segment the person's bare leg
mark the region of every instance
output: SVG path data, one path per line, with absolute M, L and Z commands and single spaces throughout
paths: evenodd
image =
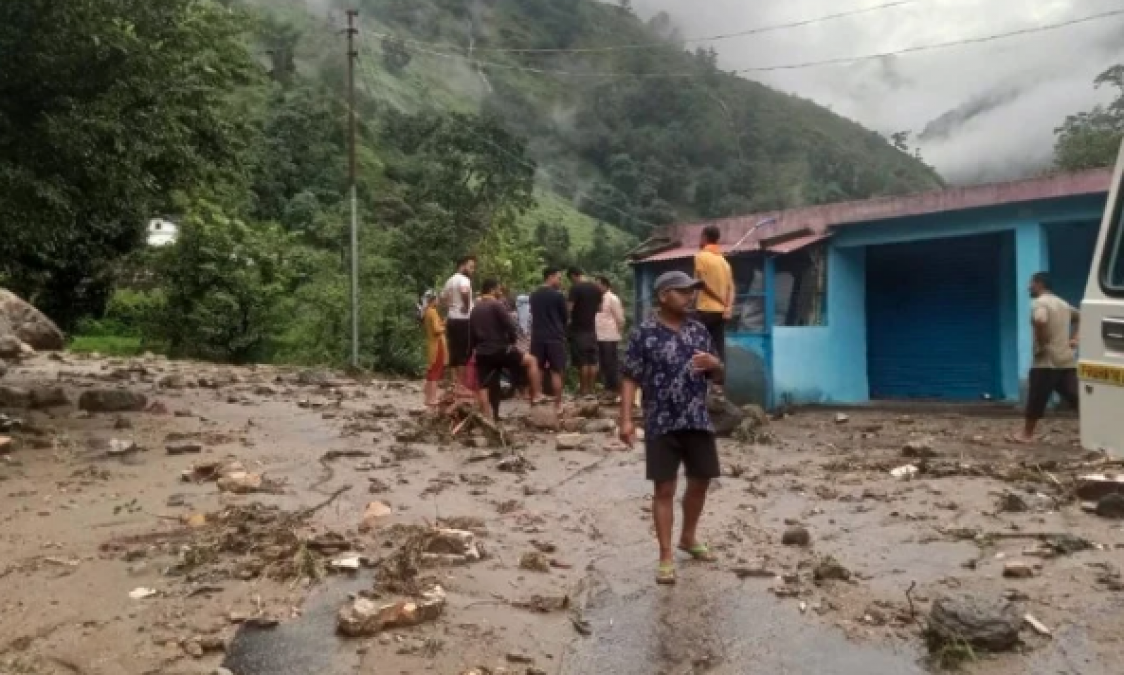
M 438 382 L 435 380 L 427 380 L 424 385 L 425 405 L 430 406 L 438 405 Z
M 710 481 L 709 479 L 688 478 L 682 505 L 683 513 L 683 524 L 680 542 L 680 547 L 684 549 L 691 549 L 698 545 L 697 534 L 697 527 L 704 508 Z
M 1024 428 L 1021 434 L 1016 434 L 1011 437 L 1011 439 L 1019 443 L 1033 443 L 1035 440 L 1035 433 L 1038 421 L 1037 419 L 1027 418 L 1024 424 Z
M 655 483 L 652 510 L 659 548 L 659 559 L 661 564 L 673 563 L 674 557 L 671 541 L 674 522 L 674 501 L 677 485 L 677 479 Z
M 562 372 L 557 370 L 551 370 L 551 380 L 554 393 L 555 405 L 556 410 L 560 412 L 563 407 L 563 389 L 564 385 Z
M 541 371 L 539 370 L 537 360 L 528 354 L 523 360 L 524 367 L 526 371 L 530 396 L 529 400 L 533 402 L 538 400 L 541 395 L 541 386 L 542 380 Z

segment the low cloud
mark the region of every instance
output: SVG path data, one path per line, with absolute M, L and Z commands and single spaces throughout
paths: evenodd
M 911 131 L 924 157 L 953 183 L 1017 178 L 1049 168 L 1055 132 L 1066 116 L 1105 101 L 1108 92 L 1094 90 L 1093 78 L 1113 64 L 1124 62 L 1124 18 L 1116 17 L 1037 34 L 847 64 L 794 70 L 749 73 L 745 76 L 815 101 L 882 133 Z M 723 68 L 731 70 L 894 51 L 909 47 L 977 37 L 1075 19 L 1121 7 L 1119 0 L 1040 0 L 1029 10 L 1024 3 L 1003 3 L 992 0 L 919 0 L 906 5 L 797 28 L 714 42 Z M 842 6 L 815 0 L 709 0 L 703 3 L 684 0 L 632 0 L 639 14 L 646 18 L 664 10 L 687 37 L 720 34 L 883 4 L 875 0 L 850 0 Z

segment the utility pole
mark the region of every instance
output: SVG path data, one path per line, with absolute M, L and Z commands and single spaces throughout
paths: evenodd
M 355 65 L 358 54 L 355 48 L 355 38 L 358 33 L 357 22 L 358 10 L 347 10 L 348 30 L 348 90 L 349 112 L 349 173 L 350 207 L 351 311 L 352 317 L 351 334 L 351 367 L 357 370 L 359 365 L 359 265 L 356 144 L 357 140 L 357 116 L 355 98 Z

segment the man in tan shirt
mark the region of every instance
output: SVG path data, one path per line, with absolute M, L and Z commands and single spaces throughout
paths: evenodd
M 1033 443 L 1038 421 L 1043 418 L 1051 398 L 1055 392 L 1067 403 L 1076 409 L 1079 403 L 1076 352 L 1080 313 L 1052 291 L 1049 276 L 1042 271 L 1032 276 L 1029 288 L 1032 301 L 1033 361 L 1029 376 L 1029 388 L 1024 430 L 1010 438 L 1019 443 Z

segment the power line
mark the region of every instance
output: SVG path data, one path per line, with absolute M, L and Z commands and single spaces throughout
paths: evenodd
M 1022 36 L 1047 32 L 1109 18 L 1124 16 L 1124 9 L 1118 9 L 1070 20 L 972 38 L 967 38 L 877 53 L 775 65 L 748 67 L 726 72 L 734 74 L 802 69 L 830 65 L 836 65 L 882 59 L 887 57 L 939 50 L 959 46 L 985 43 Z M 467 56 L 446 53 L 415 46 L 409 41 L 393 35 L 371 32 L 371 36 L 382 41 L 395 40 L 401 42 L 406 49 L 440 58 L 462 61 L 481 67 L 563 77 L 612 79 L 647 78 L 690 78 L 705 77 L 705 73 L 692 72 L 672 73 L 645 73 L 578 71 L 537 68 L 475 59 Z
M 731 33 L 681 39 L 676 42 L 683 44 L 691 44 L 703 42 L 714 42 L 796 28 L 916 4 L 930 0 L 898 0 L 878 5 L 834 13 L 813 18 L 756 27 Z M 580 48 L 534 48 L 480 47 L 473 51 L 480 52 L 521 54 L 582 54 L 665 48 L 675 44 L 665 41 L 649 41 L 651 42 Z M 427 47 L 464 50 L 464 48 L 445 43 L 405 40 L 409 44 Z

